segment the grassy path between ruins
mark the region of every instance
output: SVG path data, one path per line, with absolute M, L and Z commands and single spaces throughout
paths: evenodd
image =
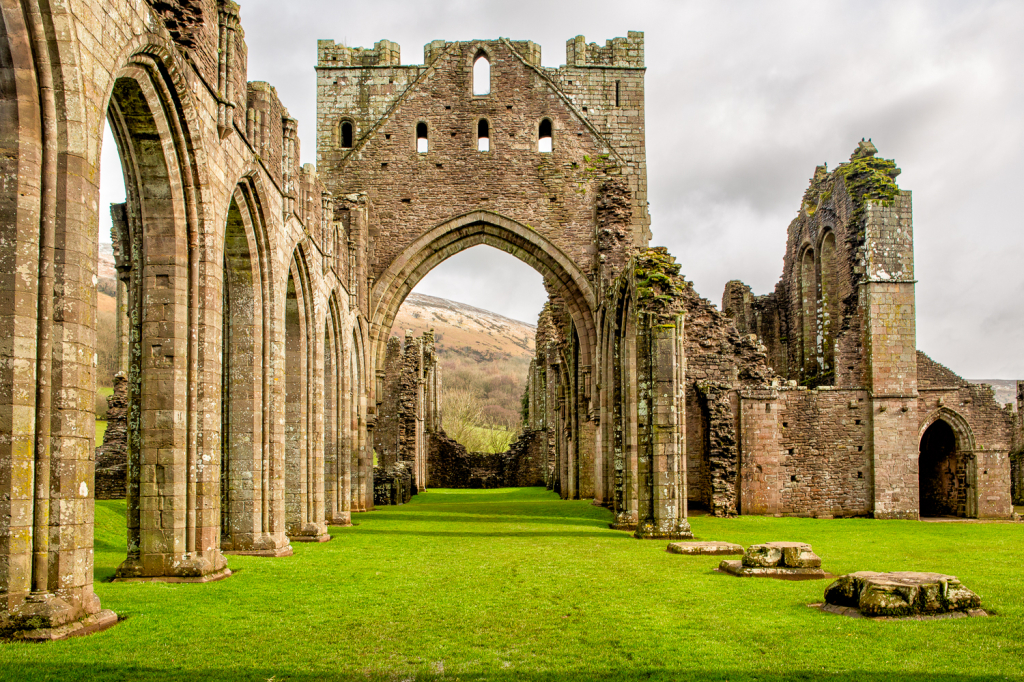
M 761 518 L 691 519 L 698 538 L 750 543 L 777 540 L 809 541 L 833 574 L 862 570 L 934 570 L 958 575 L 997 617 L 928 622 L 870 622 L 817 612 L 805 605 L 820 599 L 826 583 L 736 578 L 712 572 L 718 558 L 668 555 L 664 542 L 641 542 L 606 527 L 611 513 L 586 502 L 567 502 L 537 488 L 484 491 L 431 490 L 405 506 L 358 515 L 355 528 L 332 528 L 333 541 L 321 545 L 296 544 L 293 558 L 229 558 L 236 575 L 215 584 L 193 585 L 96 583 L 101 600 L 125 619 L 104 633 L 60 643 L 0 645 L 0 679 L 11 680 L 396 680 L 780 680 L 1024 680 L 1024 524 L 970 524 Z M 96 579 L 108 578 L 124 555 L 123 502 L 96 503 Z

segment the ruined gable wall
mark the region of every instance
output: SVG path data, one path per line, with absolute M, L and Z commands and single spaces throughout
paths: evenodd
M 504 41 L 450 43 L 428 55 L 434 60 L 428 67 L 391 66 L 355 67 L 334 66 L 326 46 L 322 44 L 318 75 L 318 146 L 320 174 L 334 194 L 367 191 L 375 208 L 371 218 L 370 237 L 377 243 L 370 275 L 378 276 L 397 255 L 425 230 L 455 216 L 481 209 L 501 213 L 529 226 L 567 253 L 586 273 L 594 261 L 594 206 L 605 179 L 625 171 L 541 73 L 519 59 Z M 482 47 L 491 57 L 491 95 L 472 96 L 472 59 Z M 348 116 L 356 125 L 355 150 L 341 150 L 337 136 L 338 122 Z M 553 122 L 554 152 L 537 152 L 538 125 L 545 116 Z M 477 123 L 482 117 L 490 122 L 490 152 L 477 151 Z M 416 153 L 416 124 L 421 121 L 428 123 L 430 152 Z

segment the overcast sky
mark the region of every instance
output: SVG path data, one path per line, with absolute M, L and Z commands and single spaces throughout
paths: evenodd
M 913 192 L 917 277 L 918 347 L 969 378 L 1024 378 L 1024 231 L 1017 203 L 1024 175 L 1024 2 L 826 2 L 536 1 L 432 1 L 242 0 L 242 20 L 249 52 L 249 79 L 270 81 L 299 125 L 303 162 L 315 162 L 315 62 L 318 37 L 368 48 L 383 37 L 401 44 L 403 63 L 422 63 L 422 46 L 429 41 L 504 37 L 533 40 L 542 46 L 544 66 L 563 65 L 565 40 L 579 34 L 599 43 L 633 29 L 646 32 L 646 124 L 653 244 L 668 246 L 700 293 L 719 305 L 725 281 L 740 278 L 761 295 L 772 290 L 781 273 L 786 234 L 815 166 L 826 161 L 831 169 L 847 159 L 862 136 L 872 138 L 882 156 L 895 159 L 903 171 L 897 183 Z M 416 291 L 461 301 L 532 323 L 545 297 L 539 275 L 513 257 L 479 246 L 440 265 Z

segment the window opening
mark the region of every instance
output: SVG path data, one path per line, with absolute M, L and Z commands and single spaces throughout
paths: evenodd
M 343 121 L 341 127 L 341 148 L 351 148 L 353 145 L 353 128 L 352 123 L 348 121 Z
M 552 131 L 552 125 L 550 120 L 545 118 L 540 123 L 538 137 L 538 151 L 542 153 L 549 153 L 553 150 Z
M 417 123 L 416 131 L 417 143 L 417 153 L 427 153 L 429 147 L 428 138 L 428 128 L 426 123 L 421 121 L 422 122 Z
M 489 95 L 491 90 L 490 75 L 490 64 L 488 59 L 485 54 L 481 51 L 475 59 L 473 67 L 473 95 Z
M 620 106 L 620 81 L 616 80 L 615 83 L 615 106 L 618 107 Z
M 481 119 L 478 123 L 478 151 L 485 152 L 489 151 L 489 122 L 485 119 Z

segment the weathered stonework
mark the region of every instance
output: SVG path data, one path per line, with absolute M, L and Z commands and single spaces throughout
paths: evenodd
M 821 568 L 821 559 L 812 551 L 811 546 L 805 543 L 781 542 L 771 542 L 763 544 L 749 546 L 744 552 L 742 560 L 724 560 L 719 567 L 719 571 L 742 577 L 767 577 L 787 579 L 821 579 L 828 576 Z
M 107 399 L 107 426 L 104 433 L 103 444 L 96 449 L 95 480 L 95 499 L 124 499 L 126 495 L 128 474 L 127 470 L 128 450 L 127 438 L 128 382 L 124 373 L 120 372 L 114 378 L 113 393 Z
M 1010 453 L 1021 452 L 1021 418 L 997 408 L 988 389 L 973 387 L 916 352 L 910 194 L 894 185 L 898 170 L 864 141 L 846 165 L 817 171 L 790 231 L 782 281 L 766 298 L 730 282 L 721 313 L 694 292 L 667 251 L 649 247 L 645 145 L 643 33 L 633 32 L 600 46 L 571 39 L 562 68 L 541 67 L 539 45 L 507 39 L 429 43 L 421 65 L 401 65 L 399 45 L 381 40 L 372 50 L 318 43 L 317 168 L 301 165 L 297 126 L 269 83 L 247 83 L 247 53 L 238 5 L 228 0 L 82 0 L 69 4 L 3 0 L 0 42 L 0 340 L 0 631 L 51 639 L 113 622 L 92 591 L 98 191 L 101 134 L 109 121 L 125 171 L 127 201 L 111 208 L 119 286 L 119 353 L 125 374 L 127 555 L 117 579 L 205 582 L 227 577 L 227 554 L 286 555 L 292 541 L 326 541 L 327 529 L 375 506 L 374 446 L 395 471 L 385 498 L 392 503 L 430 484 L 430 441 L 441 434 L 440 382 L 430 338 L 409 339 L 389 357 L 390 330 L 403 299 L 434 266 L 481 243 L 513 254 L 542 273 L 550 298 L 538 324 L 537 355 L 529 380 L 527 435 L 502 462 L 504 482 L 542 481 L 567 499 L 589 499 L 613 509 L 616 524 L 646 538 L 687 538 L 689 502 L 722 516 L 743 512 L 917 518 L 923 510 L 986 518 L 1010 515 Z M 490 65 L 489 88 L 475 93 L 471 75 L 479 58 Z
M 546 432 L 525 431 L 504 453 L 467 452 L 465 447 L 450 438 L 441 430 L 430 434 L 430 455 L 428 463 L 428 479 L 432 487 L 453 488 L 474 488 L 525 487 L 545 485 L 542 466 L 546 443 Z
M 381 388 L 378 394 L 378 419 L 374 437 L 379 469 L 386 470 L 398 463 L 408 463 L 411 480 L 411 495 L 424 490 L 428 482 L 429 461 L 432 455 L 431 436 L 441 430 L 440 390 L 441 374 L 435 353 L 433 332 L 429 331 L 417 339 L 408 331 L 403 342 L 396 337 L 389 338 L 384 368 L 378 371 Z
M 981 607 L 981 600 L 975 593 L 965 587 L 956 577 L 937 573 L 905 572 L 880 573 L 868 571 L 861 571 L 842 576 L 825 589 L 825 603 L 832 606 L 854 608 L 867 617 L 902 617 L 944 614 L 956 612 L 972 612 Z

